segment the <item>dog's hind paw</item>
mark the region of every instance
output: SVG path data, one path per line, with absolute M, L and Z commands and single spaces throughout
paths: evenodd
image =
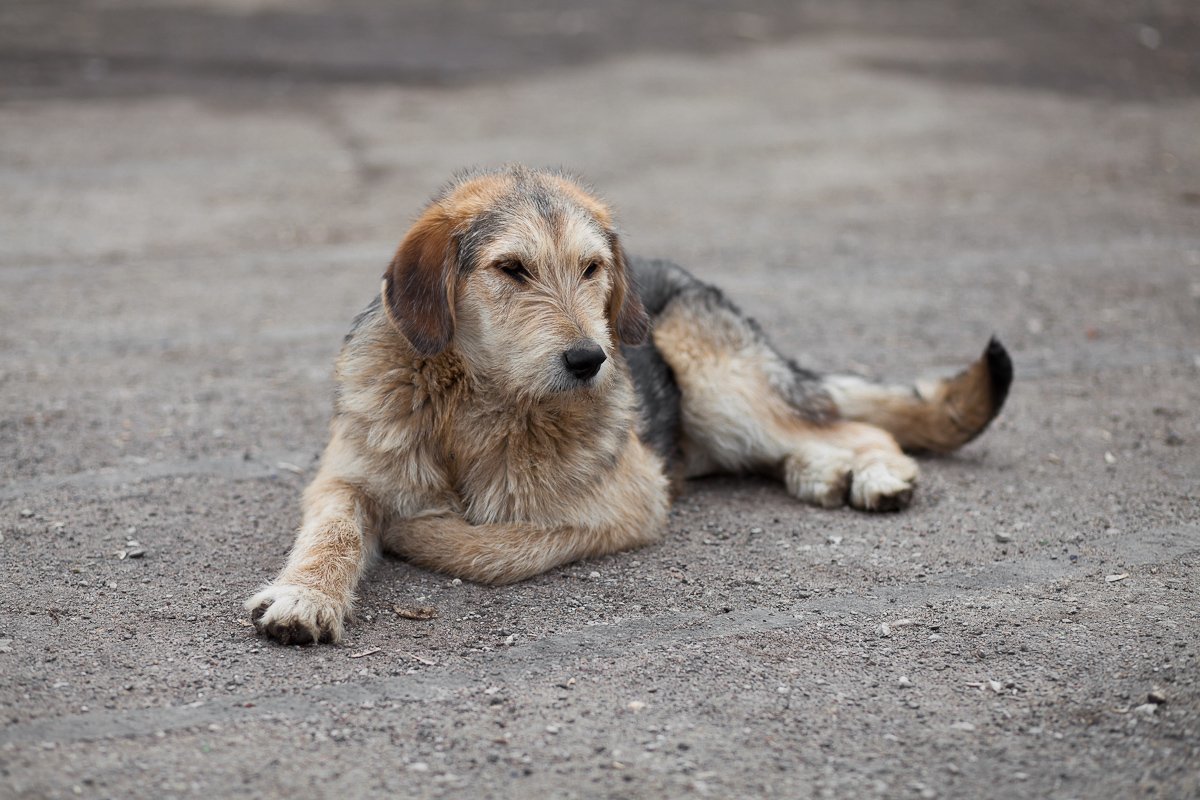
M 348 610 L 345 605 L 319 590 L 291 584 L 279 583 L 269 585 L 247 600 L 244 606 L 251 614 L 251 619 L 258 634 L 267 636 L 283 644 L 303 644 L 339 642 L 343 635 L 343 621 Z
M 811 445 L 805 458 L 791 457 L 785 459 L 783 466 L 783 478 L 789 493 L 801 501 L 825 508 L 838 508 L 845 504 L 850 485 L 853 463 L 852 451 L 833 447 L 819 447 Z
M 904 456 L 897 456 L 886 461 L 875 461 L 856 467 L 852 476 L 849 494 L 849 504 L 858 510 L 881 512 L 902 510 L 910 504 L 916 484 L 917 470 L 915 462 Z

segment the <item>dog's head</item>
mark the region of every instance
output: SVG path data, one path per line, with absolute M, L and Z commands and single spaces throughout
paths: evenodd
M 383 302 L 390 318 L 420 356 L 431 357 L 453 346 L 473 370 L 516 392 L 534 396 L 604 385 L 612 371 L 610 361 L 621 343 L 640 343 L 649 331 L 646 313 L 631 287 L 624 254 L 607 207 L 572 181 L 560 175 L 514 167 L 500 172 L 471 175 L 454 182 L 430 203 L 402 242 L 383 280 Z

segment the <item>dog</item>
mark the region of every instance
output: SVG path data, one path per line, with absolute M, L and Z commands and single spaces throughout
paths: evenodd
M 566 563 L 645 546 L 663 537 L 670 501 L 686 478 L 717 473 L 757 473 L 775 476 L 798 500 L 828 508 L 846 504 L 864 511 L 894 511 L 909 505 L 918 477 L 918 464 L 903 451 L 950 452 L 979 435 L 1003 407 L 1012 378 L 1012 360 L 994 337 L 978 360 L 954 378 L 909 386 L 886 386 L 857 376 L 809 372 L 778 353 L 759 328 L 719 291 L 670 262 L 632 259 L 626 253 L 609 208 L 570 176 L 517 166 L 460 175 L 434 197 L 405 236 L 384 276 L 380 294 L 355 320 L 338 359 L 331 435 L 316 476 L 303 495 L 303 523 L 279 577 L 245 602 L 258 633 L 288 644 L 340 641 L 364 570 L 381 550 L 451 576 L 494 585 L 519 581 Z

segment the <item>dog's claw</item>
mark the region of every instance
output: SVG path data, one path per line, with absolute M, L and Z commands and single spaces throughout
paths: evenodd
M 343 631 L 343 621 L 347 609 L 330 597 L 315 589 L 287 584 L 271 584 L 246 602 L 246 608 L 250 609 L 251 619 L 258 634 L 266 636 L 282 644 L 308 645 L 315 642 L 330 643 L 340 641 Z

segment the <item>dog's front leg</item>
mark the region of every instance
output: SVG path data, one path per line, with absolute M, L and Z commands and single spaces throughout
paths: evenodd
M 485 524 L 473 525 L 458 515 L 447 514 L 399 520 L 383 533 L 386 548 L 418 565 L 465 579 L 490 584 L 512 583 L 534 576 L 554 567 L 577 560 L 639 547 L 658 540 L 662 530 L 662 520 L 628 518 L 626 523 L 593 528 L 567 526 L 550 528 L 524 523 Z
M 339 641 L 343 633 L 343 624 L 353 605 L 355 587 L 364 568 L 378 550 L 378 513 L 375 503 L 360 490 L 322 469 L 303 495 L 304 516 L 302 525 L 285 566 L 277 578 L 245 602 L 257 631 L 286 644 Z

